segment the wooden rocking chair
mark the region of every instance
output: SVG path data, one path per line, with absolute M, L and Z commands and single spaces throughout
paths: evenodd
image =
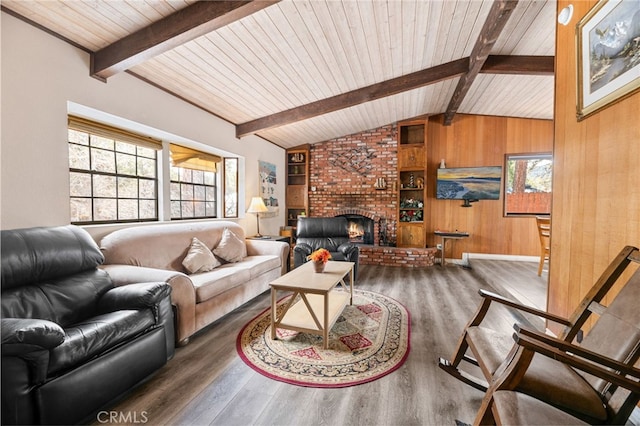
M 589 353 L 589 361 L 598 362 L 608 358 L 627 365 L 634 365 L 640 355 L 640 310 L 637 305 L 640 295 L 640 268 L 636 271 L 609 306 L 605 307 L 600 304 L 604 297 L 631 262 L 640 263 L 640 253 L 636 247 L 627 246 L 617 255 L 568 320 L 564 318 L 508 300 L 498 295 L 480 290 L 484 299 L 476 314 L 466 326 L 451 361 L 440 358 L 439 366 L 449 374 L 483 391 L 491 384 L 491 392 L 505 389 L 518 391 L 543 401 L 588 422 L 604 424 L 619 422 L 620 418 L 628 417 L 633 407 L 638 401 L 639 395 L 632 392 L 629 400 L 615 407 L 609 405 L 611 382 L 582 375 L 567 364 L 540 355 L 534 356 L 532 351 L 523 351 L 522 346 L 514 345 L 510 330 L 495 331 L 480 325 L 493 301 L 523 312 L 530 313 L 565 326 L 564 331 L 553 341 L 555 345 L 570 345 L 590 316 L 595 312 L 599 317 L 579 347 Z M 463 361 L 479 366 L 484 376 L 484 380 L 459 369 L 459 364 Z M 541 339 L 553 339 L 545 334 L 527 330 L 528 335 Z M 565 346 L 564 350 L 575 350 L 574 346 Z M 466 354 L 469 348 L 475 357 Z M 544 340 L 548 345 L 552 340 Z
M 503 374 L 498 378 L 487 392 L 475 421 L 475 425 L 541 425 L 587 425 L 580 418 L 524 393 L 508 389 L 514 387 L 514 383 L 507 383 L 517 377 L 522 377 L 534 355 L 550 357 L 558 362 L 566 363 L 577 369 L 611 384 L 609 394 L 617 393 L 627 400 L 620 405 L 628 405 L 624 413 L 618 413 L 616 420 L 621 424 L 626 421 L 640 392 L 640 369 L 592 353 L 574 345 L 536 333 L 531 333 L 527 330 L 519 330 L 516 326 L 517 333 L 513 336 L 518 346 L 517 354 L 504 370 Z

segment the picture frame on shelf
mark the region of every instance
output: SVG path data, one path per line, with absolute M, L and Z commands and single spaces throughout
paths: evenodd
M 577 73 L 577 120 L 580 121 L 598 111 L 619 101 L 640 89 L 640 6 L 638 0 L 600 0 L 579 22 L 576 29 Z

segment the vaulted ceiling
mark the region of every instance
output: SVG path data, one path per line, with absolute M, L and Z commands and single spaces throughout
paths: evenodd
M 443 114 L 445 123 L 453 122 L 457 113 L 552 119 L 553 108 L 556 1 L 519 0 L 312 0 L 252 1 L 134 0 L 2 0 L 2 9 L 47 30 L 92 54 L 90 74 L 107 82 L 116 73 L 127 72 L 236 125 L 237 136 L 256 134 L 284 148 L 322 141 L 419 116 Z

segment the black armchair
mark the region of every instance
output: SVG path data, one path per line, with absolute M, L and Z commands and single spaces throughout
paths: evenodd
M 319 218 L 302 217 L 298 219 L 296 233 L 296 244 L 294 248 L 294 266 L 296 267 L 301 265 L 307 261 L 307 257 L 314 251 L 320 248 L 326 248 L 331 254 L 332 260 L 339 261 L 347 261 L 354 262 L 354 281 L 357 276 L 359 254 L 359 250 L 358 246 L 350 242 L 348 231 L 348 222 L 345 217 Z
M 2 424 L 73 424 L 90 421 L 92 416 L 163 366 L 174 354 L 173 314 L 170 299 L 171 287 L 164 283 L 143 283 L 115 288 L 107 273 L 96 267 L 104 261 L 102 253 L 86 231 L 76 226 L 62 226 L 1 231 L 1 313 L 2 351 L 1 380 Z

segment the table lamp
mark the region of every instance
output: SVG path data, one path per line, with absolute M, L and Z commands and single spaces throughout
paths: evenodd
M 261 239 L 262 237 L 259 230 L 259 214 L 268 211 L 268 210 L 261 197 L 252 197 L 249 208 L 247 209 L 247 213 L 255 213 L 257 221 L 257 234 L 254 236 Z

